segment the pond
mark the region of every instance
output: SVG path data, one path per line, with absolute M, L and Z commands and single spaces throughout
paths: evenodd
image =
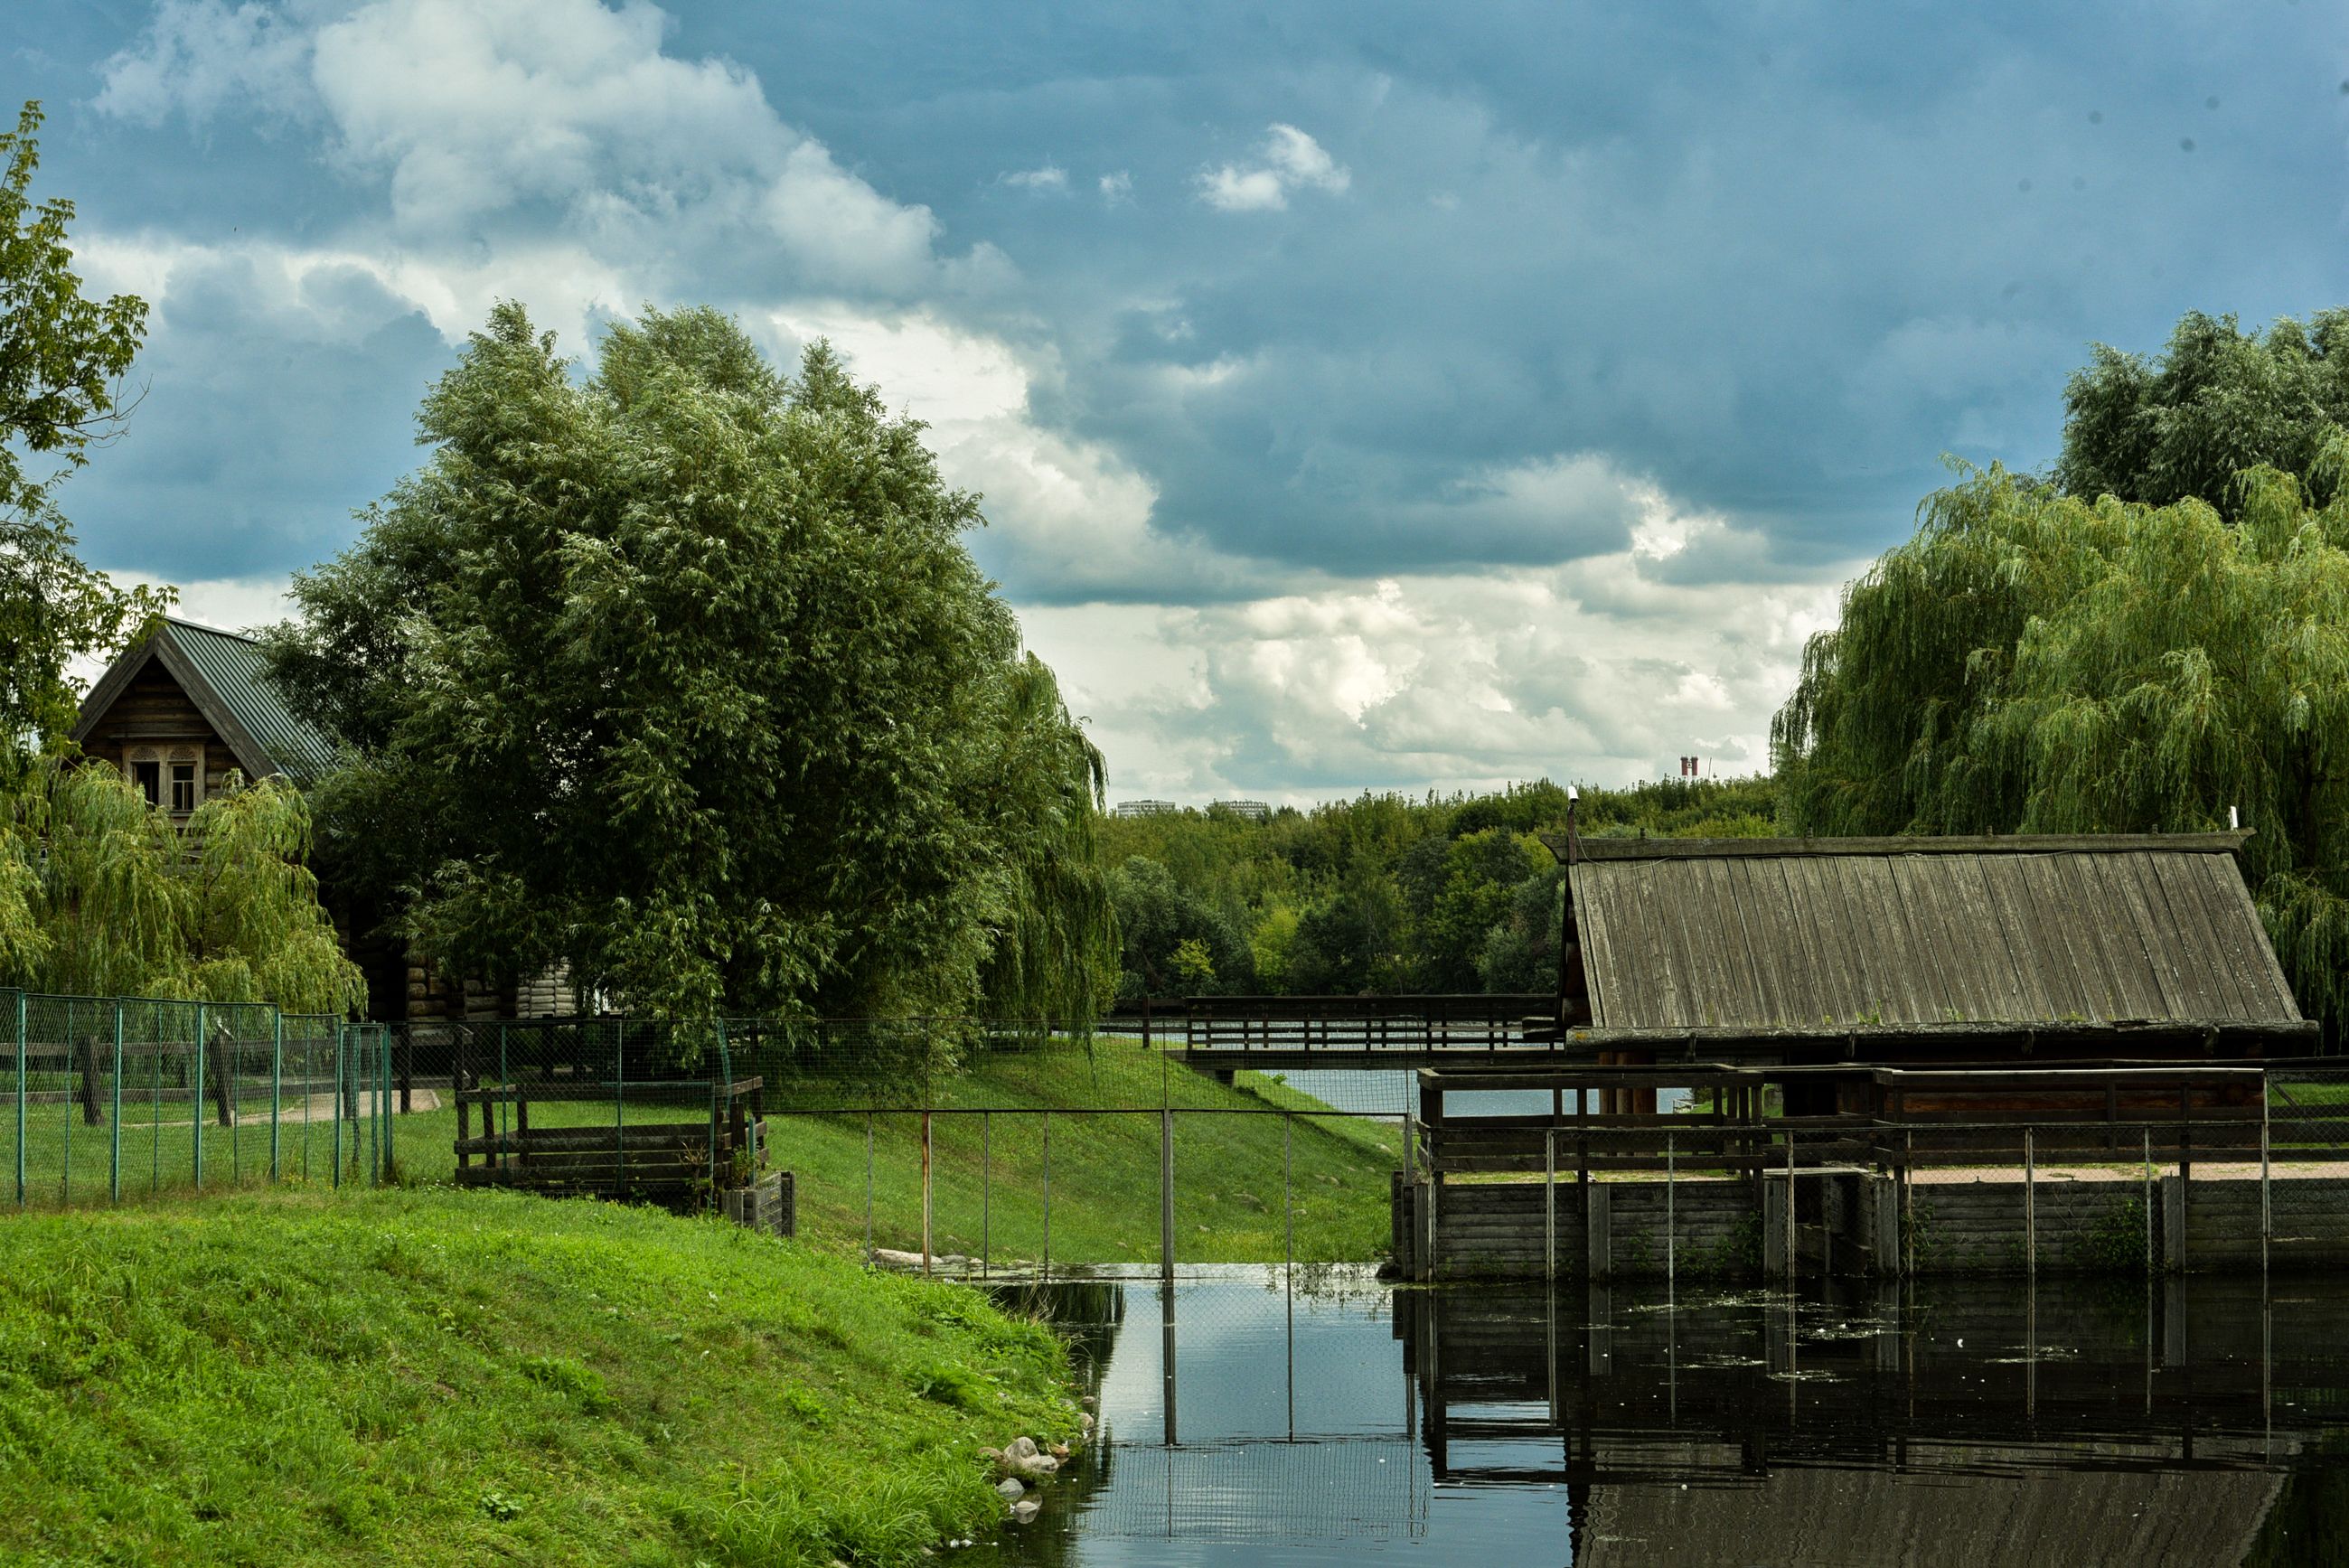
M 1153 1278 L 1075 1280 L 1019 1293 L 1019 1304 L 1054 1315 L 1075 1346 L 1101 1415 L 1090 1459 L 1048 1490 L 1038 1522 L 959 1560 L 1057 1565 L 1341 1563 L 1371 1559 L 1492 1568 L 1522 1563 L 1720 1564 L 2277 1563 L 2326 1561 L 2321 1530 L 2349 1512 L 2349 1295 L 2323 1281 L 2201 1278 L 2156 1283 L 1974 1281 L 1922 1287 L 1828 1283 L 1799 1295 L 1505 1284 L 1388 1286 L 1366 1270 L 1269 1268 L 1188 1272 L 1169 1289 Z

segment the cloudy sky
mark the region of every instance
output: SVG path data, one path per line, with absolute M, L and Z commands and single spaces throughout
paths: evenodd
M 783 357 L 822 335 L 932 431 L 949 476 L 988 498 L 974 545 L 1110 756 L 1112 797 L 1319 799 L 1357 789 L 1658 777 L 1692 751 L 1723 773 L 1754 771 L 1804 637 L 1832 617 L 1837 587 L 1909 529 L 1946 455 L 2035 469 L 2055 452 L 2064 379 L 2094 341 L 2151 349 L 2189 307 L 2260 321 L 2344 303 L 2349 23 L 2338 3 L 1924 5 L 1874 0 L 1656 5 L 1095 5 L 1039 8 L 834 0 L 771 6 L 632 0 L 12 0 L 0 88 L 47 106 L 41 191 L 74 197 L 86 274 L 155 305 L 134 428 L 63 493 L 93 561 L 182 587 L 191 614 L 232 626 L 274 617 L 286 576 L 347 545 L 359 509 L 415 462 L 414 406 L 497 297 L 516 297 L 579 351 L 604 320 L 647 304 L 718 304 Z

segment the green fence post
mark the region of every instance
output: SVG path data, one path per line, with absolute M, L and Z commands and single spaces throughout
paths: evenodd
M 191 1127 L 193 1140 L 191 1169 L 193 1187 L 201 1192 L 202 1181 L 203 1135 L 203 1104 L 206 1070 L 205 1051 L 205 1004 L 199 1002 L 195 1009 L 194 1074 L 191 1088 Z
M 723 1019 L 718 1021 L 716 1040 L 719 1058 L 719 1085 L 713 1088 L 710 1112 L 708 1206 L 713 1210 L 719 1208 L 717 1160 L 719 1119 L 730 1109 L 731 1085 L 730 1056 L 727 1047 Z
M 625 1193 L 625 1079 L 624 1035 L 619 1020 L 612 1023 L 614 1087 L 616 1106 L 614 1195 L 620 1196 Z
M 345 1073 L 345 1042 L 346 1026 L 338 1020 L 336 1024 L 336 1082 L 334 1094 L 332 1153 L 333 1170 L 332 1187 L 339 1190 L 343 1162 L 343 1102 L 346 1087 Z
M 282 1010 L 273 1009 L 273 1037 L 270 1169 L 269 1180 L 273 1185 L 281 1179 L 282 1083 L 284 1043 L 284 1017 Z
M 72 1130 L 76 1117 L 70 1108 L 62 1120 L 62 1140 L 63 1157 L 60 1170 L 59 1202 L 61 1206 L 69 1205 L 71 1199 L 70 1181 Z M 65 1006 L 63 1026 L 59 1031 L 61 1042 L 67 1044 L 69 1076 L 77 1068 L 73 1060 L 74 1009 L 70 1001 Z
M 384 1184 L 389 1185 L 395 1178 L 394 1110 L 391 1098 L 395 1078 L 391 1038 L 386 1026 L 378 1025 L 374 1027 L 379 1071 L 378 1107 L 382 1130 L 381 1165 Z
M 110 1202 L 119 1203 L 120 1198 L 121 1152 L 121 1097 L 124 1065 L 124 1034 L 121 1001 L 118 997 L 113 1004 L 113 1075 L 111 1086 L 109 1190 Z
M 26 1117 L 27 1099 L 26 1005 L 24 993 L 20 990 L 16 995 L 16 1202 L 20 1210 L 26 1201 Z

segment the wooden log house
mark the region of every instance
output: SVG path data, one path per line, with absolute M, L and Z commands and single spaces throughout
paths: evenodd
M 337 751 L 328 738 L 289 708 L 267 676 L 262 647 L 251 637 L 168 616 L 119 655 L 86 695 L 70 737 L 91 760 L 119 767 L 152 803 L 182 822 L 204 801 L 226 792 L 233 776 L 253 780 L 277 776 L 306 787 L 337 767 Z M 558 975 L 504 988 L 437 973 L 400 944 L 381 935 L 382 913 L 322 878 L 321 900 L 333 916 L 346 950 L 367 975 L 369 1018 L 388 1023 L 455 1022 L 567 1011 L 567 989 Z

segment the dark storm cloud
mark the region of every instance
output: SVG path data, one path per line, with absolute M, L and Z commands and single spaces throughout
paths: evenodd
M 1620 550 L 1647 499 L 1730 521 L 1661 569 L 1686 581 L 1748 582 L 1818 572 L 1903 534 L 1945 451 L 2033 468 L 2055 450 L 2063 378 L 2095 339 L 2150 348 L 2188 307 L 2264 317 L 2341 302 L 2342 68 L 2323 7 L 1813 5 L 1679 7 L 1072 6 L 1047 12 L 905 4 L 773 13 L 681 4 L 663 44 L 671 57 L 740 61 L 779 115 L 887 198 L 936 214 L 941 254 L 991 244 L 1009 261 L 1000 287 L 939 294 L 941 311 L 1050 359 L 1029 411 L 1048 430 L 1105 448 L 1155 489 L 1155 531 L 1185 549 L 1334 575 L 1544 565 Z M 155 386 L 136 433 L 69 492 L 95 553 L 112 563 L 204 576 L 296 569 L 348 535 L 345 515 L 412 462 L 408 419 L 448 344 L 397 304 L 287 304 L 282 279 L 230 273 L 178 280 L 142 372 Z M 334 152 L 311 121 L 224 94 L 204 120 L 92 113 L 103 59 L 135 43 L 149 14 L 53 4 L 43 53 L 16 56 L 25 87 L 59 99 L 49 170 L 110 231 L 317 244 L 385 210 L 384 169 Z M 665 288 L 747 308 L 778 273 L 765 253 L 695 231 L 651 232 Z M 1066 573 L 1030 552 L 1006 583 L 1025 600 L 1237 596 L 1245 575 Z M 1306 135 L 1344 180 L 1293 181 L 1249 210 L 1211 204 L 1216 173 L 1267 170 L 1276 126 Z M 520 204 L 466 219 L 499 240 L 568 220 Z M 870 293 L 903 304 L 931 274 L 916 267 Z

